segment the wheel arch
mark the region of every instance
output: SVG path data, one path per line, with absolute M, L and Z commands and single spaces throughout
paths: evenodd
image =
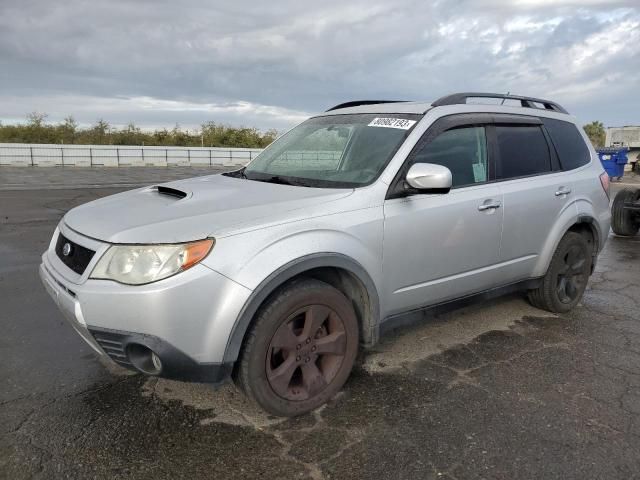
M 310 277 L 324 281 L 339 289 L 348 298 L 352 301 L 359 323 L 361 342 L 368 346 L 375 344 L 378 339 L 378 332 L 380 312 L 379 298 L 376 286 L 371 277 L 363 266 L 348 256 L 336 253 L 318 253 L 305 256 L 289 262 L 278 269 L 261 282 L 252 293 L 239 314 L 228 340 L 224 355 L 224 362 L 235 362 L 238 358 L 246 335 L 259 309 L 278 288 L 299 277 Z
M 549 267 L 553 254 L 556 250 L 560 242 L 567 232 L 571 231 L 585 235 L 587 241 L 593 245 L 592 254 L 593 258 L 592 265 L 592 273 L 595 266 L 595 261 L 601 248 L 601 234 L 599 226 L 596 220 L 593 216 L 586 214 L 581 214 L 563 223 L 561 227 L 554 229 L 558 234 L 551 236 L 544 248 L 541 256 L 535 271 L 535 276 L 539 277 L 544 275 Z
M 592 237 L 594 244 L 594 254 L 596 254 L 600 251 L 602 247 L 601 242 L 601 235 L 600 228 L 594 217 L 587 215 L 580 215 L 577 220 L 568 230 L 578 231 L 580 233 L 590 233 Z

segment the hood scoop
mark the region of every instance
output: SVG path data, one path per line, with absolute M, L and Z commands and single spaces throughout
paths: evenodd
M 181 199 L 187 197 L 187 193 L 181 190 L 176 189 L 171 187 L 163 186 L 156 186 L 152 187 L 152 191 L 155 190 L 158 194 L 163 195 L 169 196 L 177 199 Z

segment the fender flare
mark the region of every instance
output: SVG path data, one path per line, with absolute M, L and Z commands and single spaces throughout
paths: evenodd
M 379 298 L 376 286 L 371 277 L 362 265 L 348 256 L 337 253 L 315 253 L 294 260 L 280 267 L 261 282 L 251 294 L 237 318 L 230 335 L 225 349 L 223 363 L 232 363 L 237 360 L 246 333 L 258 309 L 271 293 L 288 280 L 304 272 L 315 268 L 326 267 L 340 268 L 348 271 L 357 277 L 363 284 L 369 297 L 370 309 L 370 332 L 365 336 L 369 345 L 377 342 L 380 312 L 379 308 Z
M 562 234 L 555 238 L 551 252 L 544 264 L 544 271 L 543 275 L 546 274 L 550 264 L 553 252 L 555 252 L 561 240 L 572 227 L 582 224 L 587 226 L 591 229 L 596 247 L 593 252 L 592 273 L 598 255 L 602 247 L 602 233 L 598 223 L 593 216 L 586 214 L 580 214 L 575 217 L 573 222 L 569 224 L 562 230 Z
M 595 218 L 590 215 L 586 214 L 580 214 L 577 219 L 576 224 L 583 224 L 588 225 L 591 230 L 593 236 L 594 244 L 595 244 L 592 252 L 591 275 L 594 272 L 597 261 L 598 256 L 602 250 L 604 243 L 607 239 L 603 239 L 603 233 L 598 223 Z
M 585 214 L 580 214 L 577 219 L 576 224 L 587 224 L 592 230 L 593 236 L 596 243 L 596 251 L 593 253 L 597 254 L 601 250 L 602 246 L 602 234 L 600 226 L 596 220 L 591 215 Z

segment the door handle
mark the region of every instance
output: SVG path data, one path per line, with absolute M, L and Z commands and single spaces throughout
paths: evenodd
M 495 202 L 493 203 L 487 203 L 479 205 L 478 208 L 479 211 L 483 211 L 500 208 L 501 204 L 499 202 Z
M 571 189 L 562 187 L 561 187 L 555 192 L 555 196 L 558 196 L 567 195 L 571 193 Z

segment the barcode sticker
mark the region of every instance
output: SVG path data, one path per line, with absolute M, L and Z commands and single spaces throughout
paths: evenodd
M 415 120 L 411 120 L 398 118 L 374 118 L 367 126 L 376 127 L 393 128 L 407 130 L 411 128 L 416 122 Z

